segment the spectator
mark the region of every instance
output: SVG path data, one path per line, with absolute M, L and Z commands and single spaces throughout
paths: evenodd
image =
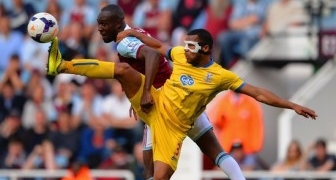
M 332 171 L 336 170 L 336 159 L 335 155 L 327 152 L 327 145 L 326 140 L 322 139 L 318 139 L 315 143 L 314 146 L 309 146 L 307 152 L 306 151 L 306 156 L 313 155 L 310 157 L 305 157 L 308 158 L 305 164 L 304 165 L 304 169 L 307 170 L 311 170 L 319 172 L 325 172 Z M 329 180 L 327 179 L 318 179 L 321 180 Z
M 172 22 L 171 23 L 171 18 L 170 18 L 172 13 L 170 9 L 168 7 L 164 7 L 165 3 L 163 1 L 157 0 L 146 0 L 137 5 L 137 6 L 134 13 L 133 21 L 133 25 L 138 28 L 142 28 L 154 37 L 157 38 L 162 41 L 168 41 Z
M 38 12 L 46 12 L 46 8 L 48 3 L 50 3 L 51 0 L 22 0 L 27 4 L 31 4 L 37 13 Z
M 1 1 L 0 4 L 0 17 L 7 15 L 7 9 L 6 11 L 5 7 Z
M 103 110 L 104 117 L 108 119 L 108 123 L 114 128 L 130 129 L 135 127 L 137 123 L 138 122 L 134 121 L 135 117 L 130 117 L 129 110 L 131 106 L 131 104 L 127 98 L 126 95 L 122 89 L 121 85 L 118 81 L 114 80 L 111 80 L 110 89 L 111 87 L 110 94 L 108 95 L 104 98 L 103 107 L 102 106 Z
M 264 134 L 263 112 L 260 104 L 254 99 L 248 96 L 243 94 L 239 94 L 233 91 L 227 91 L 227 92 L 217 95 L 212 102 L 207 108 L 206 111 L 209 117 L 210 121 L 214 124 L 214 128 L 215 132 L 219 138 L 221 144 L 225 151 L 229 152 L 232 144 L 238 139 L 244 144 L 244 149 L 245 153 L 258 153 L 261 149 L 263 144 Z
M 95 87 L 97 94 L 101 96 L 102 97 L 104 97 L 108 95 L 109 93 L 110 95 L 110 83 L 109 85 L 108 80 L 104 79 L 92 79 L 91 82 L 94 87 Z M 99 57 L 100 55 L 98 52 L 97 56 Z
M 13 0 L 12 2 L 13 4 L 12 9 L 9 10 L 9 15 L 8 13 L 11 23 L 11 28 L 12 30 L 20 32 L 23 35 L 25 35 L 27 30 L 27 27 L 30 17 L 36 13 L 36 12 L 33 6 L 29 3 L 22 2 L 24 1 L 22 0 Z
M 51 82 L 38 70 L 37 69 L 33 69 L 26 84 L 25 92 L 24 92 L 26 97 L 29 98 L 33 98 L 34 94 L 33 96 L 36 87 L 40 87 L 40 85 L 43 89 L 43 91 L 41 95 L 42 98 L 49 101 L 52 97 L 53 93 L 53 90 L 51 86 Z
M 7 69 L 6 69 L 3 77 L 2 78 L 2 82 L 8 82 L 12 84 L 14 89 L 14 92 L 17 93 L 22 93 L 23 89 L 25 88 L 25 84 L 26 80 L 25 76 L 21 68 L 20 63 L 20 58 L 17 54 L 14 54 L 10 57 L 9 61 Z M 1 90 L 1 86 L 0 88 Z
M 143 146 L 142 141 L 140 141 L 135 144 L 133 152 L 133 155 L 135 159 L 135 166 L 134 171 L 135 179 L 138 180 L 142 180 L 143 178 L 144 165 L 143 158 L 143 154 L 142 156 L 143 150 Z
M 52 146 L 50 142 L 46 140 L 43 140 L 41 143 L 35 146 L 27 158 L 27 159 L 22 168 L 26 170 L 37 169 L 55 170 L 56 168 L 54 160 L 54 156 Z
M 8 116 L 4 119 L 2 123 L 0 123 L 0 157 L 1 155 L 1 154 L 5 154 L 10 140 L 13 139 L 18 139 L 22 140 L 24 139 L 25 131 L 22 127 L 21 125 L 21 121 L 20 116 L 17 111 L 13 110 L 12 110 Z
M 30 93 L 32 93 L 30 98 L 25 104 L 23 109 L 22 120 L 23 125 L 26 129 L 30 128 L 35 125 L 34 124 L 36 120 L 35 114 L 39 114 L 42 113 L 47 117 L 45 117 L 47 122 L 45 123 L 50 122 L 55 120 L 57 115 L 56 111 L 53 105 L 51 100 L 44 97 L 44 88 L 42 85 L 38 84 L 37 86 L 33 87 L 31 87 L 33 92 Z
M 196 20 L 202 13 L 206 7 L 207 5 L 207 0 L 180 0 L 173 14 L 173 21 L 172 44 L 175 45 L 179 45 L 183 44 L 182 40 L 183 40 L 186 33 L 189 29 L 199 28 L 203 26 L 204 26 L 204 18 L 200 21 Z
M 85 38 L 83 29 L 86 29 L 86 27 L 84 24 L 77 22 L 73 22 L 67 26 L 67 36 L 63 37 L 66 39 L 63 39 L 65 44 L 70 48 L 76 50 L 78 53 L 79 54 L 85 57 L 88 57 L 88 40 L 86 39 Z
M 26 100 L 25 96 L 24 96 L 19 92 L 16 91 L 11 83 L 7 81 L 6 83 L 0 83 L 0 123 L 12 112 L 14 112 L 18 114 L 19 115 L 21 115 L 23 110 L 23 106 Z M 15 76 L 11 76 L 12 79 Z
M 233 7 L 230 1 L 231 0 L 210 0 L 208 6 L 205 11 L 206 15 L 205 29 L 207 29 L 211 34 L 214 39 L 218 39 L 217 38 L 220 32 L 224 31 L 224 32 L 228 30 L 228 25 L 232 10 Z
M 291 27 L 294 27 L 307 22 L 308 20 L 307 14 L 305 12 L 304 6 L 303 2 L 294 0 L 280 0 L 274 2 L 271 5 L 266 15 L 266 19 L 264 25 L 263 31 L 262 32 L 262 36 L 267 35 L 275 35 L 279 34 L 284 33 Z
M 81 28 L 80 32 L 84 35 L 83 36 L 86 40 L 90 39 L 91 36 L 95 26 L 96 21 L 95 16 L 96 13 L 94 9 L 87 4 L 86 0 L 75 0 L 73 6 L 71 7 L 66 7 L 68 8 L 64 11 L 62 19 L 60 23 L 61 27 L 65 30 L 70 26 L 73 24 L 78 24 L 83 25 L 81 26 L 86 28 Z
M 293 140 L 289 145 L 287 149 L 287 152 L 284 160 L 282 160 L 276 163 L 271 167 L 271 171 L 276 172 L 294 171 L 298 171 L 302 170 L 303 157 L 303 153 L 299 141 L 295 140 Z
M 6 153 L 1 153 L 0 162 L 0 168 L 3 169 L 21 169 L 26 159 L 26 154 L 24 150 L 24 145 L 21 139 L 17 138 L 18 137 L 14 137 L 9 140 L 8 149 Z
M 73 104 L 75 93 L 72 88 L 71 82 L 61 81 L 59 83 L 55 83 L 56 85 L 56 90 L 55 94 L 53 98 L 53 104 L 57 112 L 71 112 L 71 110 L 73 106 Z M 71 126 L 73 126 L 72 124 Z
M 207 4 L 207 1 L 205 0 L 187 0 L 185 1 L 179 1 L 175 12 L 173 15 L 173 26 L 174 28 L 178 27 L 182 27 L 186 29 L 187 30 L 193 26 L 193 22 L 201 13 L 203 11 Z
M 96 12 L 94 8 L 88 5 L 87 0 L 75 0 L 73 5 L 70 7 L 68 6 L 63 13 L 60 23 L 62 30 L 61 37 L 60 35 L 60 40 L 67 44 L 66 45 L 75 50 L 83 56 L 88 58 L 88 45 L 94 30 L 96 26 L 95 22 L 96 22 L 95 16 Z
M 48 0 L 48 3 L 46 8 L 46 12 L 54 16 L 59 23 L 61 21 L 61 17 L 63 12 L 60 5 L 57 0 Z M 60 28 L 59 30 L 61 30 Z
M 105 169 L 124 170 L 131 170 L 135 167 L 133 167 L 134 162 L 134 158 L 129 154 L 126 151 L 122 146 L 118 145 L 113 149 L 113 150 L 109 157 L 102 162 L 99 166 L 99 169 Z M 124 178 L 117 178 L 111 177 L 113 178 L 98 178 L 98 180 L 121 180 Z
M 71 125 L 71 117 L 68 111 L 62 111 L 60 112 L 59 113 L 58 118 L 56 122 L 56 130 L 50 132 L 49 134 L 49 138 L 48 138 L 51 143 L 52 148 L 50 149 L 55 152 L 53 153 L 55 157 L 54 156 L 55 167 L 58 168 L 65 168 L 69 166 L 69 162 L 73 159 L 78 151 L 79 143 L 79 138 L 80 136 L 79 131 L 75 130 Z
M 117 0 L 117 2 L 116 4 L 121 7 L 124 11 L 125 15 L 125 19 L 124 17 L 126 23 L 132 26 L 134 24 L 132 24 L 133 22 L 134 12 L 137 6 L 141 1 L 142 0 Z M 105 6 L 100 6 L 103 7 Z
M 34 71 L 36 71 L 42 74 L 46 74 L 44 72 L 45 68 L 46 60 L 48 56 L 48 53 L 47 55 L 49 44 L 47 43 L 39 43 L 35 41 L 27 35 L 23 41 L 21 46 L 20 53 L 22 69 L 25 76 L 24 77 L 24 83 L 27 84 L 29 79 L 33 72 Z
M 102 115 L 102 104 L 103 100 L 101 96 L 97 93 L 95 88 L 92 84 L 90 80 L 89 80 L 82 84 L 80 91 L 81 96 L 78 98 L 74 99 L 74 103 L 72 111 L 73 117 L 73 122 L 75 127 L 79 127 L 82 125 L 88 125 L 93 122 L 96 121 L 100 121 L 100 119 Z
M 130 117 L 129 112 L 131 105 L 125 94 L 122 90 L 121 84 L 118 81 L 112 80 L 111 89 L 111 94 L 106 97 L 103 103 L 103 107 L 104 117 L 106 119 L 108 126 L 114 129 L 115 139 L 119 144 L 123 145 L 124 149 L 129 153 L 133 153 L 133 147 L 135 143 L 143 135 L 137 132 L 143 132 L 142 122 L 136 121 L 134 117 Z
M 81 133 L 80 142 L 80 146 L 78 154 L 77 161 L 87 164 L 90 168 L 97 168 L 104 158 L 105 159 L 109 154 L 111 149 L 112 149 L 116 146 L 116 142 L 112 139 L 113 135 L 113 131 L 111 129 L 105 128 L 104 124 L 101 119 L 97 119 L 95 120 L 90 122 L 89 126 L 84 128 L 83 129 Z
M 242 171 L 252 171 L 257 169 L 258 165 L 256 156 L 253 154 L 251 154 L 245 153 L 243 146 L 243 145 L 238 139 L 236 142 L 232 143 L 232 145 L 230 151 L 229 151 L 231 156 L 236 160 Z
M 233 6 L 230 0 L 209 0 L 209 5 L 206 9 L 204 13 L 205 15 L 205 23 L 204 28 L 208 30 L 211 34 L 214 40 L 215 40 L 214 44 L 218 44 L 217 40 L 219 35 L 220 34 L 225 32 L 228 31 L 228 25 L 230 17 L 232 12 Z M 219 62 L 219 58 L 220 50 L 221 50 L 220 45 L 216 45 L 218 46 L 214 46 L 215 48 L 213 53 L 214 59 L 218 62 Z
M 267 5 L 266 1 L 262 0 L 249 0 L 236 4 L 234 7 L 232 15 L 230 19 L 229 24 L 230 31 L 222 33 L 219 38 L 219 43 L 222 49 L 221 54 L 221 65 L 225 68 L 230 68 L 236 55 L 238 55 L 245 58 L 249 50 L 258 42 L 261 32 L 264 21 Z
M 36 146 L 38 146 L 42 144 L 42 142 L 46 140 L 48 136 L 49 132 L 48 122 L 47 121 L 45 112 L 41 109 L 37 109 L 34 113 L 29 116 L 34 116 L 34 120 L 32 126 L 26 131 L 25 136 L 25 145 L 26 151 L 27 153 L 31 153 L 33 150 L 34 149 L 38 151 L 39 153 L 39 148 L 36 148 Z
M 0 56 L 0 77 L 2 77 L 5 71 L 9 66 L 9 62 L 11 58 L 14 54 L 19 54 L 19 51 L 21 47 L 21 45 L 23 41 L 23 35 L 17 32 L 11 30 L 10 24 L 10 20 L 8 16 L 1 16 L 0 19 L 0 47 L 1 51 Z

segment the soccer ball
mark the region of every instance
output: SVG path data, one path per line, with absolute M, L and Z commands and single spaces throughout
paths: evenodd
M 45 43 L 49 42 L 53 40 L 57 34 L 59 29 L 57 21 L 54 16 L 48 13 L 42 12 L 36 14 L 30 18 L 27 28 L 27 31 L 30 37 L 34 40 L 40 43 Z

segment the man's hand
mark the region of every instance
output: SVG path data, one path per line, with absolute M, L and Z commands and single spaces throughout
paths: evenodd
M 135 110 L 134 110 L 132 106 L 130 106 L 129 113 L 129 117 L 132 117 L 132 113 L 136 121 L 137 120 L 139 119 L 137 115 Z
M 298 114 L 303 116 L 307 118 L 309 118 L 309 117 L 315 120 L 317 116 L 317 114 L 315 113 L 316 112 L 308 108 L 298 105 L 297 105 L 293 107 L 293 110 Z
M 144 91 L 142 96 L 141 103 L 141 110 L 146 113 L 149 113 L 154 103 L 153 99 L 151 95 L 151 92 L 149 91 Z
M 122 31 L 118 33 L 116 41 L 116 43 L 118 43 L 125 38 L 131 35 L 132 31 L 135 31 L 131 29 L 127 29 L 127 30 Z

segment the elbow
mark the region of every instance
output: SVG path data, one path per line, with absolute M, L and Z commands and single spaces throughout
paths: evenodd
M 259 97 L 255 97 L 255 101 L 256 100 L 259 102 L 263 103 L 263 99 Z
M 253 93 L 252 97 L 255 97 L 253 98 L 259 102 L 264 103 L 266 103 L 267 104 L 269 100 L 270 99 L 266 97 L 269 97 L 267 96 L 268 92 L 266 90 L 259 88 L 255 88 L 254 92 Z
M 255 101 L 256 100 L 259 102 L 263 103 L 267 103 L 266 98 L 265 98 L 261 95 L 259 95 L 255 97 Z

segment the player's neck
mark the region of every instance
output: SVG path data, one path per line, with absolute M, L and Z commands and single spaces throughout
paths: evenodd
M 208 67 L 214 63 L 214 61 L 212 57 L 207 55 L 207 56 L 202 57 L 202 59 L 199 64 L 199 67 Z
M 125 22 L 121 27 L 120 26 L 119 32 L 124 31 L 127 25 Z

